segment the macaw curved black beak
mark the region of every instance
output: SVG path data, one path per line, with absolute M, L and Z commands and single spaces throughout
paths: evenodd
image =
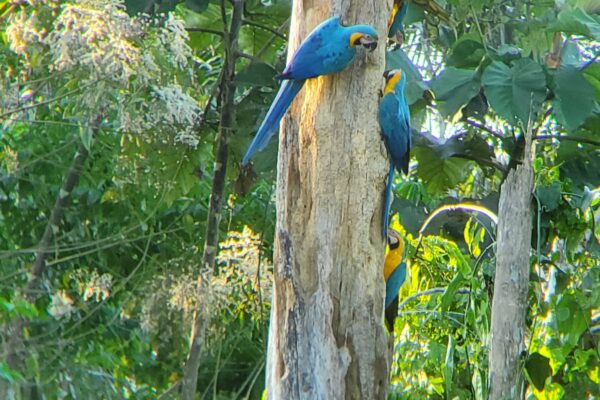
M 362 37 L 360 40 L 360 44 L 365 48 L 371 52 L 375 50 L 377 47 L 378 43 L 377 39 L 373 38 Z

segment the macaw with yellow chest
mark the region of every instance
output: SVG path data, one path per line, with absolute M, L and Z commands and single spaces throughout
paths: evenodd
M 410 156 L 411 140 L 410 114 L 407 102 L 404 96 L 404 90 L 406 82 L 406 77 L 402 70 L 397 69 L 391 71 L 386 74 L 386 83 L 383 95 L 379 108 L 379 122 L 384 142 L 390 157 L 390 163 L 385 195 L 383 223 L 383 236 L 385 237 L 388 231 L 389 221 L 389 213 L 392 200 L 392 189 L 395 169 L 408 174 Z
M 340 17 L 336 16 L 326 20 L 315 28 L 301 44 L 282 73 L 279 77 L 283 81 L 280 88 L 257 133 L 250 145 L 241 164 L 246 165 L 255 152 L 262 150 L 267 144 L 279 127 L 279 123 L 295 97 L 303 86 L 307 79 L 339 72 L 346 68 L 353 60 L 357 52 L 357 48 L 361 46 L 372 51 L 377 47 L 378 35 L 374 28 L 368 25 L 359 25 L 343 26 Z
M 403 20 L 407 12 L 408 8 L 408 4 L 407 0 L 394 0 L 394 2 L 387 26 L 388 28 L 388 38 L 398 40 L 399 35 L 400 36 L 404 37 L 404 31 Z
M 401 43 L 404 38 L 404 29 L 403 22 L 408 10 L 408 0 L 394 0 L 392 11 L 388 20 L 388 38 L 392 39 Z M 433 15 L 448 24 L 451 22 L 449 15 L 444 8 L 437 4 L 435 0 L 411 0 L 411 2 L 423 8 L 431 15 Z
M 394 322 L 398 314 L 399 292 L 406 278 L 407 270 L 406 264 L 403 260 L 404 243 L 400 235 L 397 231 L 390 229 L 388 232 L 388 239 L 389 251 L 385 257 L 384 268 L 384 278 L 386 283 L 385 310 L 385 321 L 389 332 L 393 332 Z

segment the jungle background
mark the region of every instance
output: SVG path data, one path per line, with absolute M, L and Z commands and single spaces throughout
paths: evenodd
M 190 348 L 189 343 L 199 309 L 208 316 L 198 360 L 198 398 L 261 398 L 263 390 L 271 291 L 277 143 L 255 156 L 251 166 L 241 170 L 239 161 L 277 91 L 277 74 L 284 68 L 291 2 L 282 0 L 245 0 L 241 16 L 227 0 L 150 0 L 0 1 L 0 322 L 0 387 L 3 398 L 177 398 Z M 402 45 L 388 44 L 387 69 L 402 67 L 408 77 L 406 96 L 411 108 L 414 146 L 410 175 L 397 179 L 392 210 L 398 213 L 394 225 L 405 237 L 410 274 L 401 291 L 389 397 L 393 399 L 486 399 L 491 305 L 495 259 L 495 222 L 500 186 L 524 145 L 522 132 L 531 124 L 535 141 L 535 190 L 527 335 L 520 366 L 524 381 L 522 399 L 591 399 L 600 397 L 600 62 L 600 3 L 593 0 L 482 0 L 414 1 L 409 6 Z M 216 230 L 208 229 L 215 165 L 227 165 L 222 178 L 224 193 Z M 212 233 L 218 240 L 214 269 L 205 263 L 205 242 Z M 224 86 L 231 90 L 232 107 L 221 100 Z M 232 43 L 230 27 L 238 17 L 239 34 Z M 225 60 L 234 59 L 233 72 L 226 74 Z

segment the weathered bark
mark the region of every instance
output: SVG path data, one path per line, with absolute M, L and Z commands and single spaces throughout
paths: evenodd
M 214 171 L 208 214 L 202 263 L 202 269 L 217 271 L 215 260 L 218 244 L 219 225 L 220 221 L 225 187 L 228 152 L 229 137 L 235 121 L 235 112 L 234 101 L 235 87 L 234 83 L 235 67 L 238 51 L 238 37 L 243 15 L 244 0 L 233 0 L 233 11 L 229 28 L 224 34 L 225 56 L 220 84 L 220 94 L 221 114 L 216 144 Z M 194 323 L 191 334 L 190 347 L 188 358 L 184 366 L 181 396 L 182 400 L 194 400 L 196 391 L 198 374 L 205 331 L 208 325 L 208 316 L 201 304 L 194 314 Z M 222 0 L 223 19 L 225 24 L 225 4 Z M 203 285 L 207 284 L 203 278 Z
M 348 24 L 357 23 L 373 24 L 380 33 L 380 45 L 374 54 L 360 53 L 348 69 L 338 74 L 309 80 L 294 102 L 280 134 L 277 189 L 277 217 L 274 290 L 270 326 L 267 368 L 267 395 L 269 399 L 385 399 L 388 385 L 387 342 L 382 320 L 384 285 L 382 273 L 384 243 L 380 233 L 385 178 L 387 167 L 377 122 L 378 96 L 383 84 L 385 21 L 391 6 L 379 0 L 294 1 L 288 59 L 305 36 L 319 23 L 331 15 L 341 15 Z
M 530 268 L 530 248 L 532 229 L 531 205 L 534 176 L 531 163 L 531 127 L 526 134 L 523 163 L 511 170 L 502 186 L 499 205 L 496 265 L 491 327 L 491 344 L 489 368 L 490 399 L 514 399 L 519 397 L 519 359 L 521 351 L 524 347 L 524 336 Z

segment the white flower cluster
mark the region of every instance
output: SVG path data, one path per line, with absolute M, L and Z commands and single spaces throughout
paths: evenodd
M 79 102 L 83 109 L 92 112 L 117 110 L 120 132 L 138 135 L 150 134 L 157 135 L 164 133 L 171 135 L 176 141 L 195 148 L 199 141 L 194 132 L 194 124 L 200 112 L 197 102 L 187 94 L 175 80 L 173 69 L 185 72 L 193 52 L 188 45 L 189 37 L 182 21 L 172 14 L 162 14 L 154 18 L 143 16 L 132 18 L 126 13 L 122 0 L 73 0 L 63 2 L 58 6 L 50 1 L 35 2 L 37 7 L 24 7 L 18 12 L 11 13 L 7 26 L 6 33 L 11 49 L 22 57 L 26 63 L 33 64 L 34 47 L 38 55 L 43 47 L 49 56 L 37 59 L 49 60 L 48 70 L 71 75 L 78 79 L 81 90 Z M 43 7 L 51 7 L 56 18 L 41 22 L 37 12 Z
M 164 28 L 160 28 L 160 33 L 158 37 L 159 41 L 166 47 L 168 51 L 167 53 L 173 66 L 177 68 L 183 69 L 188 65 L 188 61 L 192 55 L 191 49 L 188 45 L 189 37 L 182 20 L 178 19 L 170 12 L 164 24 Z
M 55 294 L 51 296 L 51 302 L 48 308 L 48 312 L 52 317 L 56 319 L 69 318 L 75 309 L 73 306 L 73 301 L 70 297 L 65 290 L 58 290 Z
M 240 281 L 249 284 L 255 292 L 261 292 L 262 296 L 265 301 L 270 301 L 270 296 L 272 288 L 272 265 L 268 264 L 265 259 L 260 259 L 261 242 L 259 235 L 255 234 L 248 226 L 245 225 L 242 232 L 230 231 L 226 240 L 220 243 L 220 251 L 217 257 L 217 261 L 221 267 L 222 275 L 230 280 Z
M 136 41 L 140 39 L 143 33 L 141 27 L 127 15 L 121 3 L 117 1 L 105 0 L 100 3 L 82 0 L 76 3 L 67 3 L 61 6 L 62 11 L 54 23 L 53 28 L 46 41 L 50 49 L 50 53 L 53 61 L 52 69 L 60 72 L 71 70 L 76 67 L 82 67 L 91 74 L 89 81 L 102 80 L 115 81 L 122 85 L 127 85 L 141 59 L 141 51 Z
M 44 38 L 47 32 L 44 28 L 40 26 L 37 12 L 27 13 L 24 7 L 20 12 L 15 12 L 11 14 L 9 23 L 6 28 L 5 32 L 9 47 L 13 52 L 27 57 L 27 53 L 26 51 L 29 46 L 37 44 L 43 44 Z
M 194 131 L 195 122 L 200 114 L 200 109 L 195 99 L 185 93 L 180 85 L 174 83 L 169 85 L 152 87 L 149 101 L 133 103 L 122 102 L 118 111 L 120 123 L 120 130 L 125 133 L 141 135 L 149 131 L 156 133 L 165 132 L 175 132 L 175 141 L 194 148 L 198 145 L 199 140 Z
M 84 301 L 92 299 L 98 302 L 108 299 L 111 293 L 113 282 L 113 276 L 107 273 L 99 274 L 96 270 L 79 269 L 73 272 L 72 278 L 75 280 L 78 291 Z
M 188 273 L 174 272 L 158 278 L 155 289 L 144 299 L 141 319 L 143 328 L 150 332 L 156 332 L 160 324 L 161 314 L 166 308 L 169 319 L 182 315 L 188 322 L 196 309 L 206 313 L 209 319 L 225 308 L 238 309 L 241 303 L 253 309 L 253 316 L 269 309 L 263 306 L 270 302 L 272 290 L 272 265 L 259 259 L 261 242 L 259 235 L 255 234 L 249 227 L 245 226 L 242 232 L 230 231 L 227 239 L 219 244 L 220 250 L 217 260 L 219 267 L 219 275 L 214 275 L 212 270 L 203 269 L 201 273 L 193 272 L 198 266 L 191 266 Z M 170 262 L 168 270 L 181 271 L 183 265 L 190 264 L 186 259 L 175 259 Z M 258 303 L 260 298 L 263 304 Z
M 175 139 L 179 142 L 194 148 L 198 145 L 199 141 L 193 130 L 196 119 L 201 112 L 196 101 L 191 97 L 183 92 L 181 86 L 174 84 L 164 87 L 153 87 L 154 99 L 152 103 L 154 110 L 147 115 L 152 118 L 161 118 L 152 125 L 156 126 L 160 123 L 178 127 Z

